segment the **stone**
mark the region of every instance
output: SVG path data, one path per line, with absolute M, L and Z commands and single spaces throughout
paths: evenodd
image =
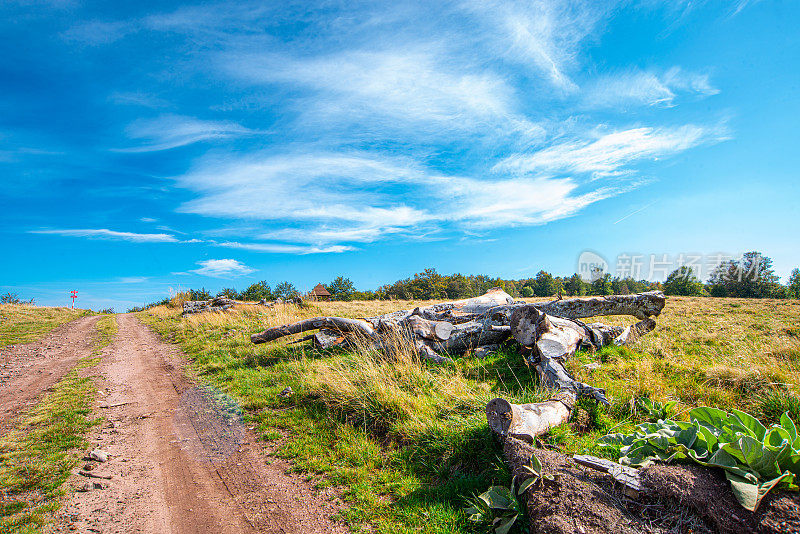
M 90 453 L 89 457 L 93 460 L 103 463 L 107 461 L 108 457 L 107 453 L 99 449 L 95 449 Z

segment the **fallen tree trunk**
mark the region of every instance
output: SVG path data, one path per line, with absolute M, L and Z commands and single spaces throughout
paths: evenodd
M 567 420 L 579 397 L 589 396 L 602 403 L 609 403 L 603 390 L 575 380 L 562 364 L 580 348 L 599 348 L 610 343 L 624 344 L 632 342 L 655 327 L 653 316 L 657 316 L 663 308 L 666 299 L 660 291 L 631 295 L 569 299 L 533 304 L 518 302 L 499 288 L 494 288 L 482 296 L 399 311 L 362 319 L 335 317 L 317 317 L 270 328 L 250 336 L 253 343 L 265 343 L 291 335 L 319 329 L 318 333 L 302 339 L 312 339 L 317 348 L 351 347 L 356 346 L 389 353 L 400 343 L 412 348 L 420 358 L 437 363 L 451 362 L 451 356 L 468 352 L 481 356 L 498 349 L 501 344 L 512 338 L 519 344 L 528 364 L 535 367 L 542 386 L 554 389 L 554 395 L 549 401 L 533 405 L 516 406 L 498 398 L 487 405 L 487 417 L 493 430 L 503 435 L 512 435 L 531 441 L 534 437 Z M 577 318 L 626 314 L 639 318 L 640 322 L 626 328 L 598 323 L 585 324 Z
M 541 385 L 555 390 L 552 398 L 546 402 L 522 405 L 514 405 L 502 399 L 494 399 L 487 404 L 486 410 L 487 420 L 491 429 L 502 436 L 511 436 L 532 442 L 534 438 L 567 421 L 579 397 L 590 397 L 603 404 L 609 404 L 604 390 L 576 381 L 562 365 L 569 358 L 582 346 L 589 346 L 598 349 L 610 343 L 621 345 L 632 342 L 655 327 L 655 321 L 648 316 L 634 325 L 624 328 L 595 323 L 586 325 L 578 321 L 552 316 L 542 311 L 538 304 L 516 307 L 511 314 L 510 329 L 513 336 L 523 347 L 529 363 L 535 366 Z M 544 308 L 556 311 L 552 304 L 578 302 L 572 306 L 562 305 L 561 312 L 576 315 L 590 313 L 595 314 L 599 310 L 614 314 L 623 310 L 640 316 L 647 314 L 656 315 L 660 313 L 665 301 L 663 294 L 655 292 L 639 295 L 594 299 L 578 299 L 548 303 Z
M 374 330 L 370 324 L 361 320 L 336 317 L 318 317 L 286 325 L 273 327 L 256 334 L 251 334 L 251 342 L 257 344 L 272 341 L 282 337 L 307 331 L 319 329 L 328 329 L 343 332 L 356 332 L 368 338 L 372 338 L 375 334 Z
M 661 291 L 652 291 L 637 294 L 574 298 L 534 304 L 539 310 L 549 315 L 572 319 L 577 319 L 598 316 L 623 315 L 630 315 L 642 320 L 652 316 L 658 316 L 665 305 L 666 298 Z

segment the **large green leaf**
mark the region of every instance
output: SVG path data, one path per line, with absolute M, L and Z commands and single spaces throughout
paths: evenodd
M 798 434 L 797 429 L 794 423 L 790 417 L 789 418 L 788 412 L 784 412 L 781 416 L 780 421 L 781 427 L 785 429 L 788 433 L 791 441 L 793 445 L 798 438 Z
M 507 534 L 513 526 L 518 518 L 518 514 L 512 514 L 514 515 L 502 516 L 494 520 L 496 534 Z
M 696 427 L 693 425 L 682 430 L 675 435 L 676 442 L 688 448 L 692 448 L 695 443 L 697 439 L 698 431 Z
M 716 408 L 706 407 L 699 407 L 689 411 L 690 420 L 695 421 L 696 420 L 706 425 L 711 429 L 720 429 L 724 426 L 728 419 L 728 414 L 724 411 Z
M 775 487 L 791 473 L 786 472 L 775 478 L 762 483 L 755 482 L 726 471 L 726 477 L 730 481 L 732 490 L 737 499 L 743 507 L 754 512 L 758 507 L 763 498 Z
M 505 510 L 514 509 L 516 505 L 516 499 L 507 487 L 503 486 L 492 486 L 484 493 L 479 496 L 485 500 L 491 509 L 500 510 Z
M 768 448 L 761 442 L 749 436 L 743 436 L 736 444 L 741 451 L 749 468 L 756 473 L 759 478 L 763 480 L 770 480 L 779 476 L 781 472 L 778 467 L 777 459 L 779 453 Z
M 532 476 L 521 483 L 517 491 L 517 495 L 523 495 L 526 490 L 536 483 L 539 478 Z
M 697 426 L 699 435 L 702 439 L 695 442 L 695 450 L 700 454 L 705 451 L 698 447 L 702 442 L 703 448 L 708 454 L 712 454 L 718 449 L 718 441 L 716 436 L 705 426 L 698 423 L 700 422 L 694 422 Z
M 731 414 L 734 418 L 738 419 L 741 424 L 750 432 L 751 436 L 758 440 L 763 441 L 765 435 L 767 431 L 763 424 L 754 417 L 740 410 L 732 409 Z

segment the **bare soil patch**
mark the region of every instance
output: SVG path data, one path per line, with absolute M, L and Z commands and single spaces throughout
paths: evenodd
M 108 479 L 90 479 L 75 475 L 70 484 L 77 490 L 63 508 L 53 530 L 57 532 L 87 531 L 109 533 L 147 532 L 160 533 L 229 533 L 252 532 L 284 533 L 347 532 L 345 526 L 329 519 L 338 509 L 333 495 L 321 495 L 299 477 L 287 474 L 288 465 L 278 461 L 269 463 L 252 433 L 242 423 L 236 408 L 224 395 L 196 387 L 184 376 L 184 362 L 178 350 L 162 341 L 132 315 L 118 315 L 119 333 L 98 369 L 101 374 L 97 411 L 107 419 L 94 437 L 94 447 L 109 453 L 107 463 L 87 462 L 93 474 L 112 477 Z
M 91 354 L 95 337 L 95 326 L 98 316 L 80 318 L 55 329 L 43 339 L 30 343 L 0 347 L 0 435 L 4 435 L 13 425 L 14 418 L 21 413 L 25 412 L 37 403 L 43 393 L 60 381 L 68 372 L 74 368 L 80 358 Z

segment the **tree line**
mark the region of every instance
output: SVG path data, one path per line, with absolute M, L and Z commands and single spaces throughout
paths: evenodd
M 432 267 L 407 278 L 381 286 L 374 290 L 358 290 L 350 279 L 344 276 L 338 276 L 324 285 L 331 294 L 331 299 L 343 301 L 360 300 L 452 300 L 475 297 L 494 287 L 500 287 L 514 297 L 539 297 L 626 294 L 660 289 L 669 295 L 757 298 L 800 298 L 800 269 L 793 269 L 788 285 L 781 284 L 772 266 L 772 260 L 759 252 L 749 252 L 738 259 L 725 262 L 718 265 L 704 284 L 690 267 L 682 266 L 670 273 L 664 283 L 616 277 L 604 272 L 595 272 L 591 281 L 585 281 L 578 273 L 567 276 L 555 276 L 541 269 L 534 277 L 518 279 L 506 279 L 484 275 L 442 274 Z M 233 288 L 224 288 L 216 296 L 249 301 L 285 299 L 301 295 L 295 286 L 287 281 L 277 284 L 273 289 L 267 281 L 263 280 L 252 284 L 240 292 Z M 205 289 L 190 290 L 191 300 L 206 300 L 214 296 Z

